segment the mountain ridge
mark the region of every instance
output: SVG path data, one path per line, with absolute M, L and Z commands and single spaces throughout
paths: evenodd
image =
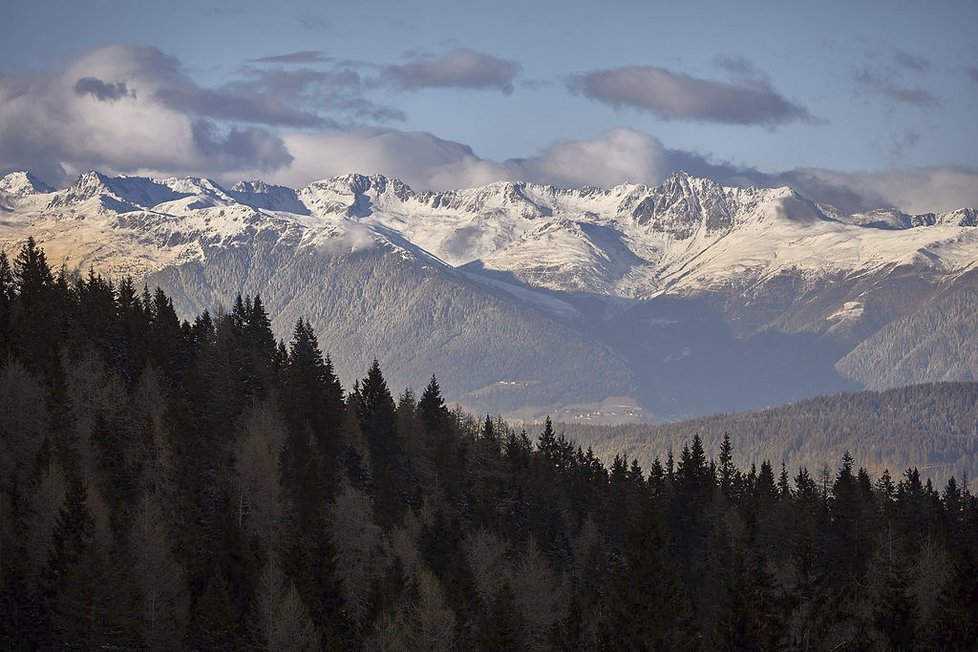
M 374 197 L 387 194 L 389 189 L 401 201 L 415 200 L 420 204 L 444 209 L 460 207 L 473 212 L 485 212 L 492 196 L 503 197 L 502 203 L 536 205 L 539 213 L 528 212 L 527 216 L 548 217 L 552 209 L 538 206 L 530 195 L 557 197 L 575 196 L 585 199 L 603 195 L 622 197 L 620 214 L 631 210 L 633 217 L 647 220 L 657 201 L 664 208 L 686 201 L 687 214 L 698 212 L 689 206 L 690 201 L 698 203 L 704 196 L 716 204 L 724 195 L 744 191 L 749 195 L 763 192 L 788 193 L 809 204 L 824 219 L 843 221 L 847 218 L 860 217 L 865 221 L 848 223 L 869 228 L 894 228 L 895 224 L 885 224 L 887 218 L 896 219 L 902 228 L 913 228 L 941 223 L 940 217 L 960 215 L 961 226 L 975 226 L 978 222 L 978 208 L 962 207 L 941 213 L 908 214 L 889 206 L 845 216 L 827 204 L 817 203 L 787 185 L 774 187 L 724 186 L 707 177 L 696 177 L 682 171 L 675 172 L 655 186 L 638 183 L 622 183 L 608 188 L 595 186 L 563 187 L 526 181 L 499 181 L 480 186 L 437 191 L 428 189 L 416 191 L 399 179 L 379 174 L 350 173 L 316 180 L 300 188 L 271 184 L 259 179 L 237 181 L 227 189 L 211 178 L 194 176 L 161 178 L 135 175 L 110 176 L 94 169 L 80 175 L 65 188 L 57 189 L 49 186 L 28 171 L 12 171 L 0 178 L 0 192 L 25 195 L 34 194 L 66 193 L 67 197 L 59 197 L 54 207 L 68 205 L 73 201 L 92 198 L 93 186 L 134 207 L 147 210 L 166 200 L 145 191 L 149 187 L 159 191 L 188 195 L 203 189 L 222 194 L 224 199 L 250 205 L 248 200 L 256 196 L 280 193 L 297 196 L 321 188 L 352 195 L 355 200 L 346 207 L 351 208 L 372 190 Z M 136 190 L 137 196 L 123 196 L 127 187 Z M 252 208 L 266 208 L 256 203 Z M 646 195 L 658 191 L 656 197 Z
M 946 213 L 911 216 L 892 211 L 879 215 L 842 216 L 787 187 L 758 189 L 721 186 L 714 181 L 676 172 L 658 186 L 623 184 L 607 189 L 589 187 L 566 189 L 523 182 L 498 182 L 472 189 L 416 192 L 399 180 L 376 175 L 349 174 L 316 181 L 298 190 L 257 181 L 237 183 L 228 190 L 207 178 L 108 177 L 92 170 L 62 190 L 19 195 L 6 200 L 9 212 L 105 215 L 109 218 L 134 212 L 183 219 L 205 214 L 212 225 L 232 214 L 266 217 L 274 221 L 294 221 L 304 228 L 367 232 L 377 241 L 395 240 L 403 250 L 417 249 L 456 268 L 480 260 L 485 267 L 514 274 L 524 282 L 553 290 L 589 292 L 631 298 L 649 298 L 665 293 L 694 292 L 745 273 L 755 284 L 782 271 L 877 270 L 888 265 L 917 264 L 959 269 L 974 261 L 947 256 L 959 234 L 942 227 L 972 227 L 978 224 L 978 210 L 965 208 Z M 812 252 L 824 249 L 829 253 L 813 257 Z M 765 247 L 764 240 L 781 240 Z
M 863 367 L 832 366 L 885 325 L 931 306 L 930 297 L 969 282 L 978 263 L 978 210 L 908 216 L 893 210 L 846 216 L 789 188 L 736 188 L 677 172 L 656 187 L 640 184 L 566 189 L 524 182 L 497 182 L 476 188 L 417 192 L 403 182 L 380 175 L 343 174 L 295 189 L 254 180 L 226 187 L 206 178 L 111 177 L 91 170 L 60 191 L 22 182 L 28 175 L 3 177 L 0 186 L 22 189 L 21 194 L 1 193 L 0 247 L 9 253 L 30 234 L 43 244 L 52 263 L 163 286 L 185 315 L 213 308 L 223 295 L 262 293 L 279 336 L 287 336 L 295 318 L 302 315 L 335 321 L 333 339 L 346 349 L 335 358 L 348 379 L 395 337 L 414 342 L 418 352 L 411 364 L 392 370 L 394 384 L 417 384 L 437 367 L 439 352 L 412 321 L 439 332 L 461 365 L 480 364 L 461 349 L 478 350 L 489 373 L 469 378 L 461 367 L 446 370 L 460 385 L 447 388 L 449 396 L 476 410 L 492 410 L 534 418 L 556 409 L 565 418 L 673 418 L 722 410 L 760 407 L 821 392 L 875 385 Z M 590 391 L 580 383 L 559 404 L 561 382 L 547 374 L 534 350 L 601 361 L 600 382 Z M 516 343 L 471 332 L 471 311 L 491 309 L 494 318 L 480 323 L 484 332 L 496 327 L 531 339 Z M 425 283 L 430 293 L 456 294 L 460 299 L 417 297 L 404 305 L 390 288 Z M 372 351 L 360 351 L 349 330 L 361 330 Z M 561 375 L 591 372 L 562 363 Z M 615 415 L 605 414 L 607 405 L 632 406 Z M 936 377 L 953 379 L 961 370 L 950 368 Z M 912 380 L 919 362 L 903 361 Z M 354 293 L 337 290 L 344 283 L 360 288 Z

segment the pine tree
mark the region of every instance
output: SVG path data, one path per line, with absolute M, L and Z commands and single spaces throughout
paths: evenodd
M 719 452 L 719 462 L 717 470 L 719 487 L 725 496 L 732 497 L 735 471 L 732 453 L 733 449 L 731 441 L 728 433 L 724 433 Z
M 397 431 L 395 404 L 376 359 L 361 383 L 355 396 L 360 424 L 369 448 L 371 464 L 371 474 L 374 485 L 375 508 L 379 521 L 384 527 L 388 527 L 397 521 L 403 512 L 406 502 L 402 497 L 402 492 L 409 493 L 412 480 L 406 464 L 404 448 Z
M 778 492 L 778 498 L 783 501 L 790 499 L 792 492 L 788 474 L 785 462 L 783 460 L 777 486 Z
M 14 260 L 13 279 L 16 283 L 18 297 L 21 302 L 29 305 L 41 301 L 45 292 L 54 285 L 54 277 L 43 250 L 38 247 L 33 237 L 29 237 Z
M 311 324 L 300 319 L 296 324 L 290 345 L 284 383 L 285 391 L 282 395 L 282 411 L 289 427 L 289 433 L 283 457 L 285 483 L 293 499 L 300 525 L 308 536 L 320 518 L 319 507 L 328 491 L 327 480 L 332 474 L 341 445 L 341 426 L 345 418 L 345 406 L 341 387 L 328 357 L 324 359 Z
M 17 296 L 11 307 L 11 328 L 14 335 L 14 344 L 21 347 L 20 359 L 43 375 L 59 374 L 60 361 L 58 357 L 59 340 L 66 326 L 66 311 L 62 299 L 66 299 L 67 289 L 58 287 L 43 250 L 38 247 L 33 237 L 29 237 L 14 260 L 12 275 L 16 288 Z
M 656 511 L 650 501 L 644 501 L 639 512 L 628 529 L 621 566 L 613 572 L 608 594 L 603 609 L 605 615 L 601 631 L 602 645 L 611 649 L 657 650 L 698 649 L 689 602 L 672 562 L 668 557 L 666 541 Z
M 5 252 L 0 251 L 0 355 L 6 356 L 9 351 L 11 332 L 11 314 L 12 305 L 15 299 L 15 283 L 13 273 L 8 259 Z
M 425 426 L 429 432 L 434 431 L 444 426 L 448 418 L 448 411 L 446 407 L 440 391 L 440 387 L 435 376 L 433 374 L 421 397 L 417 405 L 418 412 Z
M 489 442 L 496 442 L 496 435 L 492 420 L 489 414 L 487 414 L 482 426 L 481 436 L 482 440 Z

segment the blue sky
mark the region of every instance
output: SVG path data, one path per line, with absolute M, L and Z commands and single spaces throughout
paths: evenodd
M 859 208 L 892 203 L 912 211 L 978 203 L 975 153 L 978 143 L 978 47 L 972 33 L 978 22 L 976 2 L 751 2 L 462 3 L 458 2 L 258 3 L 89 1 L 83 3 L 6 1 L 0 40 L 0 169 L 30 168 L 56 184 L 92 166 L 115 173 L 204 174 L 225 181 L 248 175 L 296 185 L 343 171 L 383 172 L 422 186 L 470 185 L 500 178 L 523 178 L 560 185 L 656 182 L 678 167 L 729 183 L 791 183 L 824 200 Z

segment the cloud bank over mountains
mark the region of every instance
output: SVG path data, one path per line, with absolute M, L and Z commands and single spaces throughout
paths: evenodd
M 390 126 L 406 118 L 398 108 L 383 103 L 401 93 L 438 89 L 511 94 L 521 71 L 520 64 L 463 47 L 440 54 L 415 53 L 399 64 L 384 65 L 338 60 L 317 51 L 303 51 L 257 58 L 240 67 L 231 80 L 211 87 L 199 84 L 179 60 L 155 48 L 122 44 L 86 52 L 55 72 L 0 76 L 0 171 L 26 168 L 56 186 L 93 167 L 109 173 L 210 176 L 225 182 L 258 177 L 296 187 L 320 178 L 353 171 L 398 177 L 418 188 L 441 189 L 481 185 L 495 180 L 526 180 L 566 187 L 587 185 L 610 186 L 627 181 L 655 184 L 677 169 L 732 185 L 790 185 L 813 198 L 849 211 L 894 205 L 911 213 L 978 205 L 978 171 L 967 168 L 936 168 L 881 172 L 844 172 L 820 169 L 801 169 L 772 173 L 713 159 L 708 153 L 669 148 L 653 135 L 628 127 L 615 128 L 587 138 L 556 141 L 528 156 L 498 160 L 485 159 L 467 145 L 424 131 L 408 131 Z M 582 73 L 567 82 L 571 91 L 611 106 L 631 107 L 663 119 L 772 127 L 814 120 L 808 110 L 778 94 L 764 74 L 743 59 L 725 58 L 716 61 L 731 81 L 701 79 L 654 66 L 639 66 Z

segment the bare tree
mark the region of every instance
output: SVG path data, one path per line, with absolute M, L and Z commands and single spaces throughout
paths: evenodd
M 547 645 L 547 639 L 553 625 L 561 616 L 560 605 L 566 602 L 560 596 L 559 587 L 555 574 L 533 538 L 531 537 L 525 553 L 513 570 L 509 582 L 519 609 L 527 625 L 531 644 L 536 649 L 544 649 Z
M 41 476 L 29 501 L 31 514 L 26 535 L 28 563 L 31 574 L 35 576 L 39 573 L 47 560 L 59 513 L 64 504 L 67 491 L 67 481 L 64 471 L 53 459 Z
M 131 547 L 134 555 L 133 578 L 138 594 L 140 631 L 144 644 L 151 649 L 174 649 L 179 646 L 187 623 L 187 608 L 189 604 L 189 592 L 184 571 L 172 554 L 160 497 L 152 494 L 143 497 L 134 516 Z
M 276 549 L 281 541 L 284 510 L 284 494 L 279 477 L 279 461 L 286 437 L 285 428 L 272 406 L 263 403 L 252 407 L 245 416 L 244 428 L 236 443 L 234 453 L 235 482 L 234 493 L 234 510 L 239 525 L 258 537 L 267 550 Z
M 295 587 L 282 573 L 277 560 L 273 553 L 264 567 L 257 590 L 256 607 L 258 638 L 262 647 L 270 651 L 289 650 L 315 650 L 321 647 L 320 635 L 313 622 Z
M 341 584 L 348 613 L 356 622 L 363 624 L 366 614 L 373 575 L 379 572 L 382 550 L 381 528 L 375 523 L 369 495 L 347 485 L 329 507 L 327 516 L 330 524 L 330 537 L 335 550 L 337 571 Z
M 499 570 L 506 567 L 506 546 L 498 536 L 483 529 L 470 534 L 466 537 L 463 545 L 466 559 L 472 571 L 475 580 L 476 590 L 483 604 L 488 604 L 505 584 L 505 577 Z
M 364 649 L 395 652 L 401 650 L 429 650 L 435 652 L 453 650 L 458 639 L 456 616 L 447 603 L 440 583 L 429 569 L 421 567 L 414 579 L 418 597 L 410 602 L 402 602 L 397 608 L 384 614 L 378 619 L 365 642 Z

